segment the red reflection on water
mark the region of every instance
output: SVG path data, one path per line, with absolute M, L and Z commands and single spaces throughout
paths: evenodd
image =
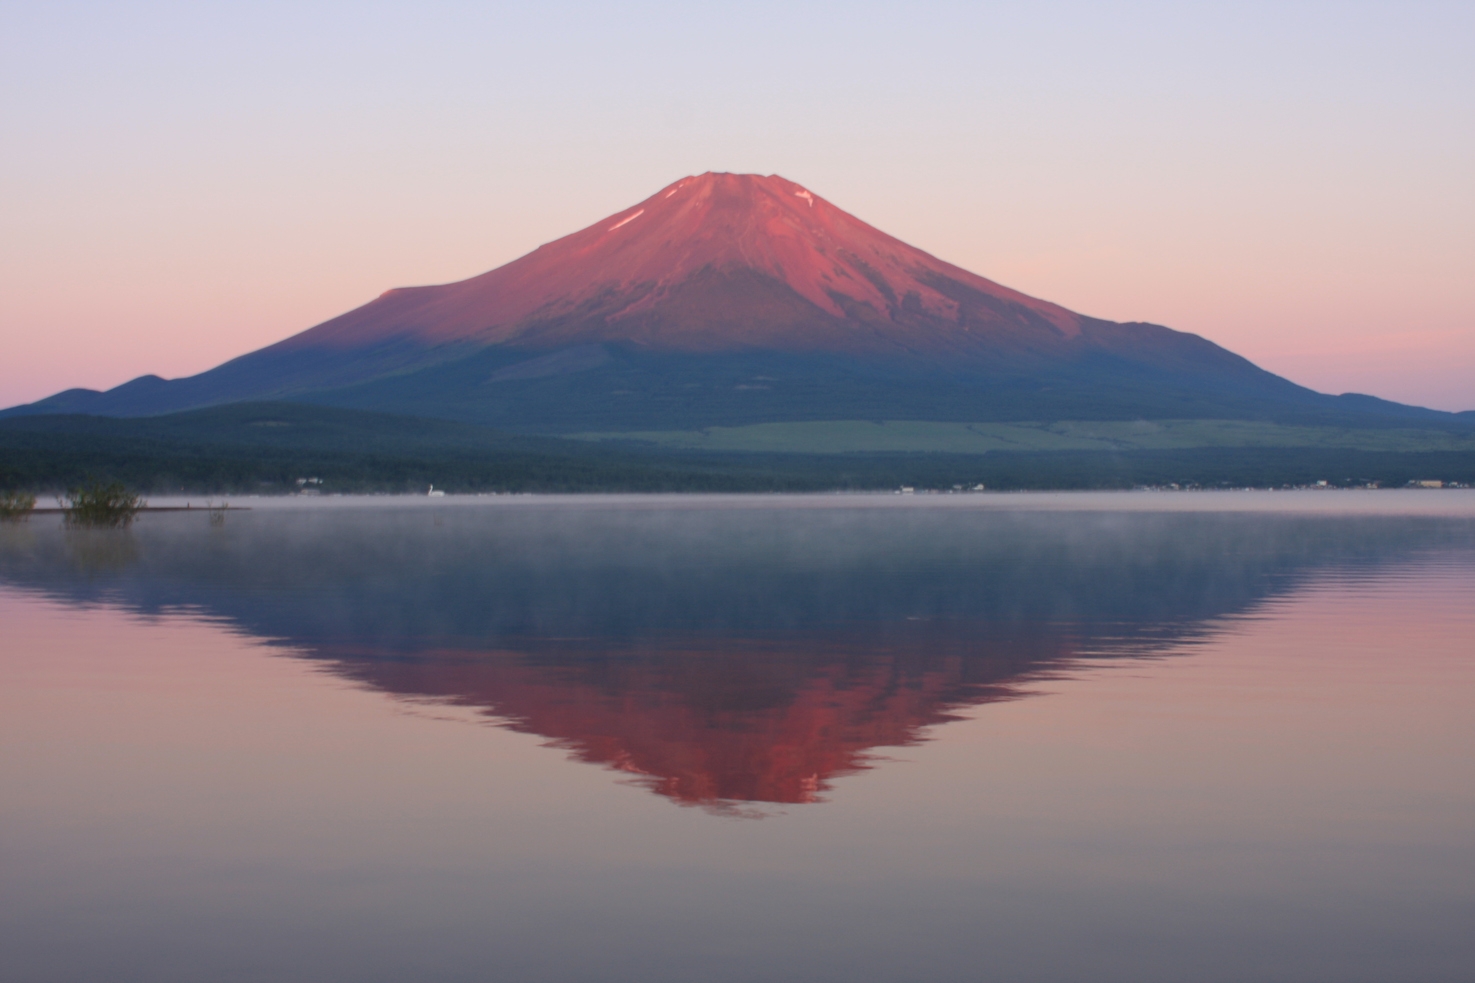
M 1033 633 L 1028 636 L 914 638 L 906 642 L 831 637 L 786 642 L 741 640 L 614 649 L 559 642 L 520 652 L 441 648 L 399 658 L 359 646 L 315 646 L 315 653 L 333 661 L 335 672 L 394 694 L 481 708 L 511 730 L 540 735 L 580 760 L 634 775 L 652 791 L 683 804 L 715 806 L 725 802 L 805 803 L 819 801 L 834 778 L 869 768 L 876 748 L 916 744 L 929 726 L 957 719 L 959 709 L 1019 696 L 1018 681 L 1069 658 L 1076 647 L 1070 635 Z

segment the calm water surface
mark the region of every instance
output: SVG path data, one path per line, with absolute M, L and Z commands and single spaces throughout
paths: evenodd
M 0 528 L 0 979 L 7 981 L 940 981 L 1470 981 L 1475 965 L 1475 495 L 1440 493 L 772 498 L 263 501 L 214 525 L 204 513 L 149 514 L 129 532 L 69 532 L 50 516 Z

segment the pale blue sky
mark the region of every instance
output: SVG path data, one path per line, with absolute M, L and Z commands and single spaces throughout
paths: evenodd
M 781 173 L 910 243 L 1004 283 L 1096 316 L 1155 321 L 1202 334 L 1298 381 L 1329 391 L 1357 390 L 1450 409 L 1475 405 L 1475 4 L 863 4 L 210 4 L 0 4 L 0 212 L 0 329 L 13 356 L 0 365 L 0 406 L 75 385 L 109 387 L 143 372 L 184 375 L 296 332 L 398 285 L 450 281 L 483 271 L 628 205 L 682 175 L 711 169 Z

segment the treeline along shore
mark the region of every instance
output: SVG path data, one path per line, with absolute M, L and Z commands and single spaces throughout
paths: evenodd
M 623 491 L 757 492 L 896 489 L 1109 489 L 1145 486 L 1272 487 L 1311 485 L 1400 487 L 1412 482 L 1475 483 L 1475 453 L 1462 450 L 1369 450 L 1341 447 L 1205 447 L 1109 451 L 993 451 L 986 453 L 845 453 L 713 452 L 507 434 L 468 424 L 295 404 L 254 402 L 156 417 L 124 419 L 77 415 L 24 416 L 0 420 L 0 489 L 22 489 L 45 494 L 90 481 L 116 481 L 148 494 L 283 494 L 309 489 L 326 493 L 425 491 L 430 484 L 450 492 L 584 492 Z

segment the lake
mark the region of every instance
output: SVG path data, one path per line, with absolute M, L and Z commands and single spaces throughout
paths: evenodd
M 1042 495 L 244 499 L 251 511 L 150 513 L 127 531 L 69 530 L 53 515 L 0 529 L 0 980 L 39 981 L 801 981 L 1469 981 L 1475 955 L 1475 492 L 1446 490 Z

